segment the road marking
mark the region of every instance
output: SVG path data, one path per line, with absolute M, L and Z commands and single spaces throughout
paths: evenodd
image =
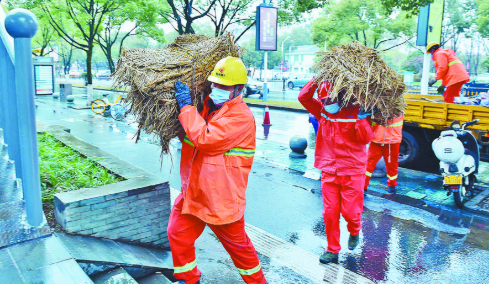
M 337 264 L 332 264 L 324 265 L 319 263 L 319 256 L 305 250 L 297 246 L 283 240 L 267 232 L 247 223 L 245 225 L 246 231 L 256 250 L 260 253 L 281 264 L 299 274 L 317 283 L 366 283 L 373 284 L 374 282 L 347 269 Z M 171 201 L 172 207 L 180 191 L 171 187 Z

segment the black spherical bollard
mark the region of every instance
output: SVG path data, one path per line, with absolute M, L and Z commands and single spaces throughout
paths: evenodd
M 74 96 L 70 95 L 66 97 L 67 102 L 69 103 L 73 103 L 74 101 Z
M 308 143 L 307 144 L 307 139 L 301 136 L 297 135 L 291 138 L 289 142 L 289 145 L 292 151 L 289 155 L 289 158 L 306 158 L 307 156 L 304 152 L 307 147 Z

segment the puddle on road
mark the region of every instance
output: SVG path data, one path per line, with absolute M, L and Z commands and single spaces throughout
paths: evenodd
M 348 233 L 345 220 L 341 219 L 341 249 L 339 263 L 346 268 L 379 283 L 486 283 L 489 278 L 489 221 L 484 218 L 477 218 L 465 212 L 462 216 L 459 210 L 451 211 L 443 211 L 438 215 L 423 210 L 380 198 L 368 196 L 365 201 L 365 210 L 362 217 L 362 228 L 360 245 L 355 250 L 349 251 L 347 247 Z M 327 246 L 322 216 L 319 217 L 310 231 L 289 232 L 287 240 L 317 255 L 323 254 Z

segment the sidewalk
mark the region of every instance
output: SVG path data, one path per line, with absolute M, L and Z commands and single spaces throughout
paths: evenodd
M 245 213 L 247 228 L 259 254 L 262 266 L 270 283 L 314 283 L 324 266 L 315 266 L 312 273 L 307 269 L 309 264 L 319 265 L 315 260 L 324 252 L 327 245 L 322 217 L 322 202 L 318 170 L 313 168 L 314 132 L 308 121 L 308 114 L 275 110 L 270 111 L 272 126 L 267 136 L 262 125 L 263 108 L 250 107 L 257 121 L 257 149 L 246 192 L 247 206 Z M 342 283 L 351 271 L 376 282 L 384 283 L 385 277 L 389 283 L 407 283 L 402 281 L 416 275 L 416 266 L 412 259 L 425 259 L 431 263 L 430 255 L 425 256 L 419 252 L 434 233 L 448 243 L 458 234 L 468 234 L 466 227 L 460 228 L 460 222 L 470 224 L 473 231 L 467 238 L 471 251 L 479 252 L 480 248 L 473 241 L 485 239 L 484 225 L 477 221 L 478 217 L 464 210 L 458 210 L 448 206 L 425 201 L 429 196 L 417 199 L 404 195 L 386 195 L 382 181 L 377 182 L 365 199 L 361 243 L 355 251 L 343 250 L 340 254 L 339 265 L 327 267 L 334 269 L 324 274 L 325 282 Z M 71 129 L 71 133 L 77 137 L 150 172 L 169 180 L 173 198 L 180 188 L 178 143 L 174 143 L 170 155 L 166 155 L 162 165 L 159 156 L 160 149 L 150 136 L 143 134 L 143 140 L 135 145 L 132 138 L 137 129 L 136 124 L 129 122 L 121 122 L 95 114 L 89 110 L 78 110 L 53 106 L 51 98 L 38 99 L 37 118 L 45 123 L 62 125 Z M 208 228 L 197 241 L 197 260 L 203 272 L 203 283 L 240 283 L 239 277 L 228 255 Z M 302 135 L 308 140 L 307 159 L 289 160 L 289 139 L 295 135 Z M 415 190 L 419 188 L 430 188 L 436 191 L 441 191 L 434 181 L 422 179 L 423 174 L 409 176 L 401 169 L 401 173 Z M 345 223 L 341 219 L 341 246 L 346 248 L 348 237 Z M 437 266 L 429 266 L 425 280 L 440 271 Z M 438 249 L 452 256 L 451 246 L 443 246 Z M 371 259 L 371 253 L 390 256 L 389 260 L 383 258 Z M 278 240 L 272 242 L 274 250 L 268 250 L 269 246 L 265 241 Z M 477 259 L 475 254 L 469 263 L 473 264 Z

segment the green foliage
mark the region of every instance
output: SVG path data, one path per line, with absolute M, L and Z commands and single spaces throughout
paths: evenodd
M 315 44 L 322 47 L 326 41 L 329 47 L 348 43 L 356 40 L 369 47 L 378 48 L 384 43 L 398 39 L 404 36 L 411 37 L 415 34 L 416 28 L 416 20 L 409 17 L 406 12 L 401 12 L 387 13 L 379 0 L 340 0 L 337 2 L 330 2 L 324 8 L 324 12 L 323 16 L 314 21 L 312 25 L 312 39 Z
M 111 173 L 105 168 L 99 165 L 95 162 L 77 153 L 70 148 L 65 146 L 53 137 L 47 134 L 39 134 L 38 138 L 39 158 L 40 164 L 42 197 L 44 201 L 52 201 L 56 193 L 61 192 L 77 190 L 84 188 L 90 188 L 118 182 L 125 179 Z
M 397 49 L 392 49 L 387 51 L 380 54 L 383 60 L 392 68 L 398 72 L 404 71 L 403 67 L 403 63 L 401 59 L 400 61 L 400 58 L 405 58 L 406 54 L 402 52 Z
M 415 73 L 420 73 L 423 67 L 424 55 L 422 52 L 418 51 L 414 51 L 410 53 L 409 54 L 403 64 L 403 67 L 405 71 L 411 71 Z
M 419 8 L 425 6 L 429 3 L 433 3 L 434 0 L 381 0 L 382 5 L 383 5 L 387 12 L 391 13 L 392 12 L 397 8 L 403 11 L 409 12 L 409 15 L 417 15 L 419 12 Z
M 477 19 L 478 29 L 482 36 L 485 37 L 489 37 L 489 1 L 485 0 L 476 0 L 477 6 Z

